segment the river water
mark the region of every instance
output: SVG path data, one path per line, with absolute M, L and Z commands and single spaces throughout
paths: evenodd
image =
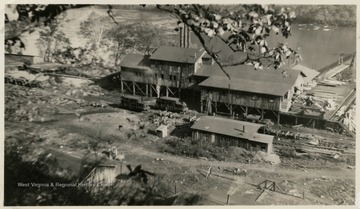
M 290 48 L 296 49 L 300 47 L 299 53 L 301 53 L 303 60 L 302 64 L 310 68 L 319 69 L 337 60 L 339 52 L 353 53 L 356 49 L 356 32 L 355 28 L 330 28 L 325 26 L 305 25 L 294 24 L 292 35 L 287 39 L 281 36 L 272 34 L 268 39 L 270 48 L 280 42 L 287 43 Z M 173 17 L 166 13 L 153 11 L 123 10 L 115 10 L 113 12 L 118 22 L 129 23 L 137 21 L 147 21 L 164 29 L 169 34 L 169 38 L 179 38 L 174 32 L 177 20 Z M 84 8 L 86 9 L 70 10 L 67 16 L 70 21 L 63 25 L 63 30 L 70 39 L 74 47 L 84 46 L 85 40 L 79 33 L 80 22 L 86 20 L 92 11 L 105 14 L 106 10 L 95 8 Z M 27 54 L 37 55 L 39 50 L 35 44 L 38 37 L 35 32 L 34 35 L 30 35 L 25 38 L 28 46 L 24 53 Z M 194 37 L 192 42 L 196 42 Z

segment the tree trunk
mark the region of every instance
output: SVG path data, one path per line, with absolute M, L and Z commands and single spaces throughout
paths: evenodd
M 120 53 L 119 52 L 121 47 L 121 43 L 118 43 L 118 45 L 117 49 L 115 53 L 115 61 L 114 65 L 117 66 L 118 65 L 118 61 L 120 57 Z
M 93 55 L 92 64 L 96 64 L 95 61 L 95 60 L 98 56 L 98 52 L 101 40 L 102 40 L 103 34 L 103 30 L 104 29 L 100 28 L 100 31 L 97 39 L 95 45 L 94 53 Z

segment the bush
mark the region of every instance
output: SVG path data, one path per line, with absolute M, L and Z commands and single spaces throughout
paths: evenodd
M 248 157 L 253 156 L 250 152 L 238 147 L 222 147 L 216 146 L 206 142 L 202 142 L 201 140 L 193 140 L 190 138 L 173 138 L 166 141 L 160 146 L 159 150 L 162 152 L 166 152 L 171 154 L 190 157 L 197 158 L 201 157 L 205 157 L 209 159 L 214 159 L 220 161 L 228 160 L 233 161 L 240 161 L 244 160 Z

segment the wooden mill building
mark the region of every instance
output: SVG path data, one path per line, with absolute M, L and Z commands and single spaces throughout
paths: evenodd
M 126 92 L 133 95 L 138 95 L 152 97 L 178 97 L 181 95 L 184 97 L 193 97 L 186 102 L 196 103 L 197 109 L 202 112 L 210 114 L 222 114 L 237 117 L 256 115 L 260 118 L 270 118 L 279 121 L 279 112 L 286 112 L 290 109 L 292 97 L 295 92 L 302 89 L 306 76 L 301 70 L 289 69 L 280 69 L 276 70 L 272 68 L 265 70 L 255 70 L 253 65 L 241 65 L 226 67 L 225 70 L 230 74 L 231 80 L 227 78 L 220 68 L 208 54 L 202 49 L 197 49 L 180 47 L 162 46 L 157 49 L 152 55 L 145 55 L 131 54 L 127 55 L 121 63 L 121 74 L 119 78 L 122 92 Z
M 252 151 L 263 151 L 269 153 L 273 153 L 273 142 L 274 136 L 263 134 L 261 132 L 263 125 L 247 122 L 235 120 L 230 120 L 225 118 L 208 116 L 201 117 L 191 128 L 192 132 L 193 140 L 202 140 L 201 143 L 209 143 L 218 146 L 226 146 L 224 147 L 233 146 L 240 147 Z
M 187 89 L 196 83 L 192 78 L 192 77 L 196 70 L 202 66 L 202 57 L 205 53 L 204 49 L 199 49 L 165 46 L 161 46 L 151 55 L 145 55 L 131 54 L 127 55 L 121 63 L 121 77 L 120 75 L 121 90 L 136 95 L 155 97 L 165 96 L 178 97 L 180 89 Z
M 279 112 L 287 112 L 290 108 L 293 95 L 296 91 L 301 91 L 303 87 L 303 80 L 305 76 L 300 70 L 283 69 L 275 70 L 276 69 L 260 70 L 255 70 L 253 66 L 249 65 L 243 65 L 227 67 L 225 69 L 230 75 L 231 79 L 225 76 L 218 65 L 213 65 L 209 66 L 203 65 L 195 74 L 195 78 L 199 83 L 198 85 L 201 90 L 201 111 L 210 114 L 216 113 L 236 117 L 247 117 L 251 115 L 256 115 L 260 118 L 270 118 L 279 120 Z

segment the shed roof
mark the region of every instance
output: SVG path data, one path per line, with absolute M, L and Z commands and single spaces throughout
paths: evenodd
M 263 126 L 262 124 L 259 124 L 236 120 L 224 118 L 208 116 L 202 116 L 191 128 L 191 129 L 220 134 L 233 137 L 247 139 L 253 141 L 265 143 L 272 143 L 273 136 L 257 133 L 259 128 Z M 245 132 L 242 131 L 245 126 Z
M 291 69 L 295 70 L 299 70 L 306 75 L 306 80 L 310 81 L 315 78 L 318 74 L 319 74 L 321 73 L 313 69 L 311 69 L 305 66 L 301 65 L 297 64 L 299 65 L 296 65 Z
M 250 65 L 244 65 L 240 65 L 225 67 L 225 71 L 229 74 L 232 79 L 243 79 L 261 81 L 265 81 L 275 83 L 288 83 L 294 84 L 301 72 L 300 70 L 281 69 L 257 70 L 254 69 L 254 66 Z M 195 76 L 209 77 L 214 76 L 221 76 L 225 77 L 226 76 L 219 66 L 216 64 L 210 66 L 208 65 L 204 65 L 196 71 Z M 282 74 L 284 70 L 288 73 L 286 77 Z
M 259 80 L 239 79 L 233 79 L 229 80 L 227 77 L 219 76 L 211 76 L 211 77 L 200 83 L 199 86 L 210 87 L 224 89 L 228 89 L 236 91 L 250 92 L 254 93 L 272 95 L 278 96 L 282 96 L 291 88 L 293 84 L 289 83 L 278 83 Z
M 166 131 L 167 131 L 168 126 L 164 125 L 160 125 L 156 130 L 157 131 L 163 131 L 161 132 Z
M 140 69 L 144 69 L 146 70 L 151 69 L 150 66 L 150 64 L 149 55 L 135 54 L 129 54 L 124 57 L 125 58 L 121 61 L 120 66 L 123 67 Z
M 150 57 L 151 60 L 157 60 L 182 63 L 187 63 L 191 64 L 196 62 L 204 53 L 204 49 L 184 48 L 180 47 L 166 46 L 160 46 Z
M 86 156 L 75 156 L 59 150 L 53 149 L 52 148 L 46 151 L 50 154 L 56 159 L 57 163 L 56 165 L 51 165 L 64 169 L 68 169 L 72 171 L 74 175 L 80 179 L 84 178 L 93 168 L 99 166 L 114 167 L 118 165 L 118 162 L 114 160 L 109 159 L 102 157 L 100 160 L 99 157 L 94 153 L 89 155 L 84 158 Z

